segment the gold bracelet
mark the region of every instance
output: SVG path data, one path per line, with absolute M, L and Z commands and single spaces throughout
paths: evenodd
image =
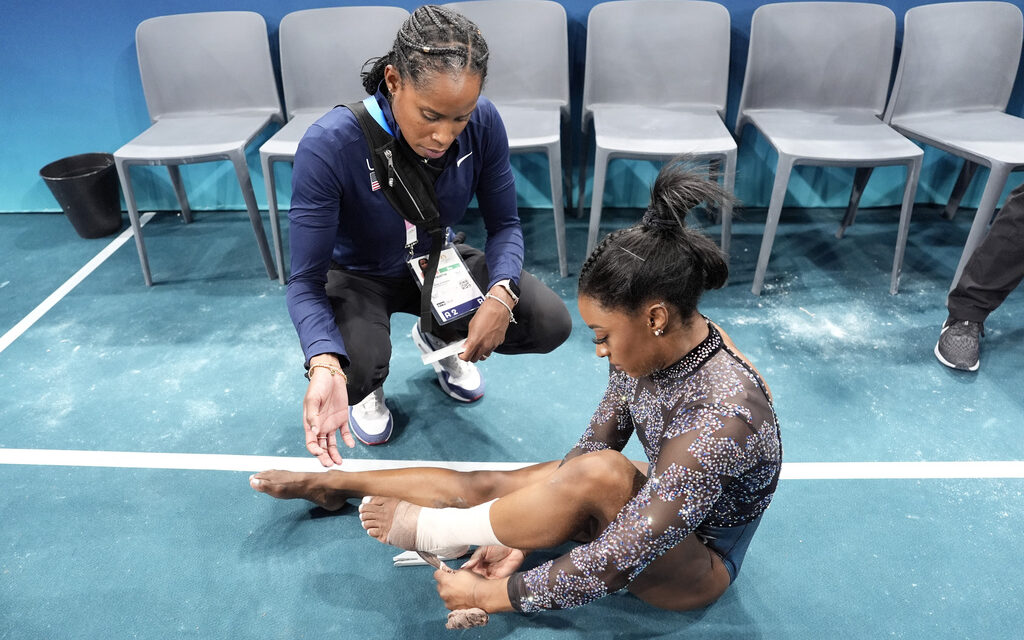
M 340 375 L 347 385 L 348 379 L 343 370 L 328 364 L 319 363 L 310 365 L 309 369 L 304 374 L 307 380 L 310 380 L 313 370 L 317 368 L 322 368 L 328 370 L 332 376 Z

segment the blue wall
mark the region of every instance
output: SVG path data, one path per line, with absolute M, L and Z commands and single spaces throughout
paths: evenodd
M 246 2 L 169 0 L 144 3 L 121 0 L 99 0 L 90 6 L 59 0 L 53 3 L 11 3 L 0 28 L 0 115 L 0 139 L 5 147 L 0 157 L 0 211 L 58 211 L 58 207 L 37 172 L 50 161 L 78 153 L 115 150 L 149 125 L 134 49 L 134 31 L 139 22 L 155 15 L 214 10 L 253 10 L 265 16 L 275 58 L 278 26 L 283 15 L 298 9 L 365 2 L 327 4 L 294 0 L 250 0 Z M 772 150 L 748 127 L 742 141 L 736 192 L 748 206 L 767 206 L 775 160 Z M 244 209 L 232 171 L 224 164 L 186 167 L 183 173 L 195 209 Z M 801 168 L 791 181 L 789 204 L 801 206 L 844 206 L 852 174 L 849 170 Z M 606 206 L 644 206 L 656 165 L 638 161 L 615 161 L 610 168 Z M 726 2 L 733 23 L 728 124 L 734 122 L 746 58 L 750 20 L 758 1 L 741 0 Z M 586 16 L 595 1 L 563 0 L 568 14 L 575 122 L 577 122 L 583 75 Z M 931 149 L 927 152 L 917 202 L 945 202 L 960 162 Z M 540 156 L 530 155 L 513 159 L 520 178 L 520 206 L 548 206 L 547 171 Z M 141 209 L 177 209 L 164 169 L 133 169 Z M 894 168 L 877 170 L 861 202 L 865 206 L 896 204 L 901 197 L 903 170 Z M 264 139 L 258 139 L 249 156 L 256 196 L 264 204 L 264 189 L 255 147 Z M 1008 112 L 1024 117 L 1024 83 L 1019 76 Z M 888 1 L 900 24 L 905 10 L 921 2 Z M 282 168 L 279 177 L 282 202 L 288 200 L 288 168 Z M 984 172 L 980 172 L 964 204 L 976 203 Z M 394 2 L 411 10 L 420 3 Z

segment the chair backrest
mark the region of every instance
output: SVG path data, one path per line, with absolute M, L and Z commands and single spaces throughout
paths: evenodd
M 151 119 L 155 121 L 164 116 L 212 113 L 270 113 L 281 119 L 281 106 L 270 56 L 268 33 L 263 17 L 256 12 L 226 11 L 172 15 L 151 18 L 141 22 L 136 31 L 136 43 L 143 89 Z
M 883 5 L 854 2 L 791 2 L 761 5 L 753 13 L 745 77 L 741 94 L 737 127 L 742 127 L 745 111 L 755 109 L 786 109 L 809 110 L 849 109 L 869 110 L 880 117 L 884 108 L 891 75 L 895 41 L 895 14 Z
M 912 7 L 905 15 L 903 44 L 896 77 L 885 115 L 885 121 L 918 113 L 932 113 L 949 111 L 1006 110 L 1018 70 L 1024 35 L 1024 19 L 1018 6 L 1005 2 L 955 2 Z
M 328 110 L 337 105 L 363 99 L 366 95 L 359 72 L 367 60 L 385 54 L 390 48 L 401 25 L 410 15 L 404 8 L 385 6 L 350 6 L 302 10 L 286 14 L 280 22 L 279 35 L 282 81 L 286 107 L 289 118 L 297 111 Z
M 635 104 L 649 106 L 711 106 L 724 116 L 727 96 L 730 43 L 730 17 L 727 9 L 719 3 L 696 0 L 619 0 L 598 4 L 590 10 L 588 21 L 583 99 L 584 125 L 594 104 Z
M 487 76 L 483 93 L 493 101 L 501 103 L 517 103 L 541 102 L 557 104 L 567 111 L 569 102 L 568 39 L 566 11 L 561 4 L 548 0 L 472 0 L 446 4 L 445 7 L 461 13 L 477 25 L 487 43 L 489 52 Z

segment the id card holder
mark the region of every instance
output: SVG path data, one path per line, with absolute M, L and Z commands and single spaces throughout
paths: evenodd
M 438 322 L 443 325 L 470 315 L 478 309 L 484 300 L 484 296 L 468 270 L 459 253 L 452 244 L 447 244 L 441 252 L 431 294 L 431 304 L 433 315 Z M 418 286 L 422 289 L 424 281 L 424 271 L 428 265 L 428 258 L 425 254 L 412 257 L 407 263 Z

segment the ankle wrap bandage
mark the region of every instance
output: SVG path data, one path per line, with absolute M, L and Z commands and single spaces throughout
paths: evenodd
M 416 548 L 422 550 L 430 550 L 463 545 L 501 545 L 491 526 L 489 511 L 496 499 L 467 509 L 457 508 L 446 508 L 438 509 L 424 507 L 420 509 L 416 529 Z

